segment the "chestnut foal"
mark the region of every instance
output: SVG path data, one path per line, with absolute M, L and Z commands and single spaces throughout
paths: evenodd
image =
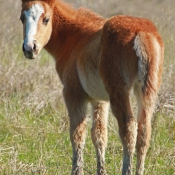
M 144 170 L 144 163 L 151 135 L 151 120 L 156 101 L 156 97 L 161 83 L 162 68 L 164 53 L 164 46 L 156 28 L 149 20 L 120 15 L 107 19 L 101 17 L 89 10 L 83 8 L 75 9 L 68 4 L 58 0 L 22 0 L 21 20 L 23 24 L 24 39 L 23 48 L 24 55 L 30 59 L 36 58 L 40 51 L 43 47 L 54 57 L 58 74 L 64 86 L 63 91 L 65 102 L 68 110 L 70 122 L 70 137 L 73 149 L 72 170 L 72 175 L 83 175 L 83 150 L 85 142 L 86 132 L 86 118 L 87 105 L 90 101 L 93 111 L 93 123 L 91 131 L 92 141 L 96 150 L 97 162 L 97 175 L 103 175 L 107 174 L 105 167 L 105 151 L 107 144 L 107 124 L 108 108 L 110 103 L 112 111 L 118 122 L 119 128 L 119 133 L 123 146 L 123 166 L 122 175 L 130 175 L 132 172 L 132 160 L 136 145 L 137 153 L 137 162 L 136 175 L 142 175 Z M 131 108 L 129 98 L 131 89 L 134 89 L 138 105 L 138 115 L 136 120 L 134 117 Z

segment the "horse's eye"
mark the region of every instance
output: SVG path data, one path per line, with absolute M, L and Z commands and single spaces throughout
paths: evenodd
M 43 24 L 46 25 L 47 25 L 49 21 L 49 17 L 45 17 L 43 20 Z
M 24 15 L 21 15 L 20 18 L 21 22 L 24 23 Z

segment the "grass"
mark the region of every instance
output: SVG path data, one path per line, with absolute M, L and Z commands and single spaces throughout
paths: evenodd
M 43 52 L 36 60 L 30 61 L 25 59 L 21 50 L 22 38 L 22 26 L 19 21 L 20 9 L 20 2 L 9 0 L 9 4 L 0 0 L 0 23 L 5 25 L 0 25 L 0 56 L 1 60 L 0 67 L 0 164 L 0 175 L 28 175 L 32 174 L 49 175 L 63 175 L 70 174 L 71 166 L 71 146 L 69 136 L 69 123 L 61 92 L 62 87 L 56 73 L 53 59 L 47 53 Z M 151 144 L 146 160 L 145 171 L 145 175 L 155 174 L 156 175 L 175 175 L 175 93 L 175 65 L 174 61 L 175 53 L 174 51 L 175 41 L 174 29 L 175 27 L 173 6 L 174 0 L 163 1 L 150 0 L 146 2 L 137 0 L 127 1 L 118 0 L 114 1 L 112 0 L 104 7 L 104 0 L 94 3 L 86 0 L 73 2 L 78 6 L 82 5 L 90 8 L 105 16 L 110 16 L 116 13 L 120 13 L 138 16 L 144 16 L 150 19 L 157 25 L 165 44 L 165 58 L 163 80 L 161 91 L 160 91 L 156 109 L 152 123 L 153 129 Z M 122 146 L 118 136 L 117 123 L 110 112 L 108 128 L 109 130 L 109 139 L 106 157 L 106 166 L 109 175 L 117 174 L 121 174 L 122 162 Z M 90 137 L 90 129 L 91 121 L 89 116 L 89 128 L 84 157 L 85 163 L 85 175 L 95 174 L 96 164 L 95 152 Z M 134 157 L 134 163 L 137 158 Z

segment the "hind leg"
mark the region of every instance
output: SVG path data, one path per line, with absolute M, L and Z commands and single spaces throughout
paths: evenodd
M 69 91 L 65 90 L 64 91 L 64 96 L 66 105 L 68 110 L 70 123 L 70 137 L 72 145 L 73 156 L 72 161 L 72 171 L 71 175 L 82 175 L 84 174 L 83 169 L 83 152 L 85 143 L 86 133 L 86 129 L 87 125 L 86 120 L 86 116 L 87 102 L 85 97 L 84 96 L 84 95 Z
M 142 175 L 144 170 L 144 164 L 146 156 L 147 151 L 149 147 L 149 144 L 151 136 L 151 120 L 155 104 L 156 98 L 156 94 L 153 90 L 149 95 L 143 94 L 141 88 L 137 88 L 136 87 L 135 92 L 137 98 L 138 106 L 138 119 L 137 117 L 138 123 L 138 127 L 137 146 L 137 163 L 136 174 L 138 175 Z
M 105 168 L 105 151 L 107 144 L 107 125 L 108 113 L 109 103 L 105 102 L 95 102 L 92 104 L 93 110 L 93 123 L 91 131 L 91 135 L 92 141 L 96 150 L 97 162 L 97 175 L 105 175 L 107 174 Z
M 122 175 L 131 175 L 132 173 L 132 161 L 135 149 L 136 140 L 137 134 L 137 124 L 131 110 L 129 99 L 129 91 L 125 91 L 124 89 L 119 90 L 121 91 L 116 92 L 110 97 L 111 107 L 113 113 L 117 119 L 119 128 L 119 133 L 123 146 L 123 166 Z

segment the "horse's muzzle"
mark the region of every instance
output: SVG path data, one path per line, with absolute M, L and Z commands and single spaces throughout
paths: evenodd
M 37 45 L 34 43 L 32 47 L 28 49 L 26 49 L 24 43 L 23 44 L 22 49 L 24 54 L 26 58 L 31 59 L 37 58 L 35 57 L 39 54 L 38 53 Z

